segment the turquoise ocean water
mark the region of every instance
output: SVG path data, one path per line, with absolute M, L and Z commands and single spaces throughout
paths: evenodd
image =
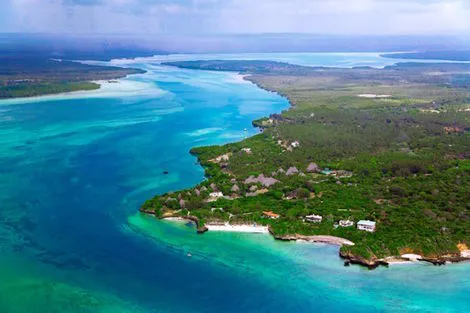
M 159 65 L 161 61 L 182 59 L 258 58 L 280 60 L 309 65 L 349 66 L 364 65 L 382 66 L 396 62 L 373 54 L 267 54 L 254 56 L 232 55 L 175 56 L 130 60 L 115 60 L 109 63 L 146 69 L 148 73 L 129 77 L 116 84 L 108 83 L 99 91 L 0 102 L 0 313 L 35 312 L 345 312 L 470 312 L 470 264 L 463 264 L 441 267 L 422 265 L 397 265 L 387 269 L 368 271 L 358 267 L 343 267 L 336 247 L 301 243 L 281 243 L 266 235 L 208 233 L 203 236 L 196 235 L 193 227 L 184 223 L 162 222 L 136 213 L 139 205 L 154 194 L 191 186 L 203 179 L 203 171 L 188 152 L 192 146 L 222 143 L 239 140 L 258 131 L 250 126 L 253 119 L 288 108 L 288 103 L 278 95 L 261 90 L 234 74 L 183 70 Z

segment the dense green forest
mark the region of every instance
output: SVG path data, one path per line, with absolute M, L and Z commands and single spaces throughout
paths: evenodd
M 191 189 L 157 196 L 143 204 L 142 211 L 162 216 L 196 216 L 202 224 L 215 221 L 252 222 L 269 225 L 273 235 L 332 235 L 352 240 L 356 245 L 342 247 L 342 253 L 354 255 L 369 261 L 376 261 L 389 256 L 398 256 L 405 253 L 416 253 L 435 260 L 458 257 L 460 253 L 458 248 L 470 244 L 470 74 L 464 74 L 469 65 L 457 64 L 401 64 L 383 69 L 361 68 L 349 69 L 307 68 L 262 61 L 256 69 L 257 61 L 199 61 L 172 64 L 188 68 L 201 68 L 211 70 L 232 70 L 253 74 L 246 78 L 263 88 L 281 93 L 290 100 L 292 107 L 287 111 L 254 121 L 254 125 L 263 128 L 262 133 L 237 143 L 192 149 L 206 172 L 207 180 Z M 338 220 L 358 221 L 365 219 L 377 222 L 377 231 L 373 233 L 362 232 L 353 227 L 337 227 Z M 322 223 L 305 223 L 304 217 L 311 214 L 322 215 Z M 263 211 L 273 211 L 281 216 L 275 220 L 263 218 Z M 215 197 L 209 193 L 222 192 L 224 197 Z
M 143 73 L 143 71 L 136 69 L 127 69 L 114 67 L 85 65 L 77 62 L 52 60 L 47 58 L 6 55 L 0 57 L 0 98 L 7 98 L 26 97 L 82 90 L 87 90 L 98 89 L 100 85 L 90 82 L 97 80 L 107 80 L 121 78 L 130 74 Z

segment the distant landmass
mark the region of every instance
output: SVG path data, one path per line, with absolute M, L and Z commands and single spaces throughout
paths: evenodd
M 383 54 L 380 56 L 385 57 L 399 59 L 419 59 L 438 60 L 461 61 L 470 61 L 470 50 L 466 50 L 456 51 L 448 50 L 450 51 L 427 51 L 423 52 L 401 53 Z
M 7 98 L 27 97 L 83 90 L 90 90 L 97 89 L 101 86 L 91 81 L 118 79 L 130 74 L 143 73 L 141 69 L 130 69 L 108 66 L 92 66 L 71 61 L 78 60 L 108 60 L 122 58 L 149 57 L 163 52 L 156 49 L 138 47 L 131 42 L 125 42 L 110 40 L 103 38 L 80 36 L 63 36 L 40 34 L 14 34 L 2 33 L 0 37 L 0 99 Z
M 132 69 L 104 66 L 93 66 L 70 61 L 54 60 L 44 57 L 31 57 L 20 54 L 16 56 L 12 55 L 4 56 L 0 56 L 0 99 L 7 98 L 27 97 L 83 90 L 91 90 L 100 88 L 100 85 L 91 81 L 99 80 L 109 80 L 121 78 L 131 74 L 143 73 L 144 71 L 137 69 Z
M 58 58 L 91 59 L 98 60 L 113 58 L 148 56 L 156 54 L 183 53 L 220 53 L 307 52 L 370 52 L 421 51 L 466 50 L 470 49 L 469 39 L 462 36 L 410 36 L 334 35 L 279 33 L 233 35 L 181 35 L 169 34 L 147 35 L 100 35 L 90 36 L 73 34 L 61 35 L 46 34 L 0 33 L 0 54 L 4 51 L 28 51 L 35 54 L 42 53 L 51 54 Z

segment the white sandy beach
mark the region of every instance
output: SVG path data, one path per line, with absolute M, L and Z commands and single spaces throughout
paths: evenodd
M 251 76 L 244 74 L 236 73 L 232 75 L 231 75 L 229 80 L 226 81 L 228 82 L 242 84 L 249 84 L 252 82 L 250 82 L 246 80 L 245 81 L 245 77 Z
M 0 105 L 17 104 L 36 102 L 41 102 L 59 100 L 84 99 L 91 98 L 119 98 L 134 97 L 138 96 L 143 97 L 160 97 L 166 94 L 167 92 L 156 87 L 151 80 L 143 81 L 138 81 L 126 78 L 111 80 L 103 80 L 91 81 L 101 86 L 99 89 L 91 90 L 82 90 L 70 92 L 29 97 L 8 99 L 4 99 L 0 100 Z M 145 74 L 133 74 L 128 76 L 147 75 Z
M 424 258 L 420 255 L 416 254 L 404 254 L 400 256 L 402 257 L 401 258 L 414 262 L 416 262 Z
M 372 98 L 370 99 L 379 98 L 389 98 L 393 96 L 389 95 L 385 95 L 369 94 L 359 94 L 358 97 L 365 98 Z
M 165 217 L 167 218 L 163 218 L 163 220 L 177 222 L 189 222 L 190 220 L 182 218 L 183 217 Z
M 400 265 L 408 265 L 419 264 L 416 262 L 404 260 L 400 261 L 398 260 L 394 260 L 392 261 L 387 261 L 388 265 L 393 265 L 391 266 Z
M 269 233 L 268 228 L 267 226 L 258 225 L 254 224 L 250 224 L 232 225 L 228 223 L 223 223 L 225 224 L 207 224 L 205 225 L 209 231 L 235 232 L 252 233 Z

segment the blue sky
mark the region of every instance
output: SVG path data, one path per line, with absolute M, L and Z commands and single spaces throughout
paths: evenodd
M 420 35 L 445 34 L 464 34 L 470 32 L 470 0 L 0 0 L 0 32 L 42 32 L 65 33 L 99 33 L 158 34 L 162 33 L 189 34 L 284 33 L 347 34 L 399 35 L 406 34 Z

